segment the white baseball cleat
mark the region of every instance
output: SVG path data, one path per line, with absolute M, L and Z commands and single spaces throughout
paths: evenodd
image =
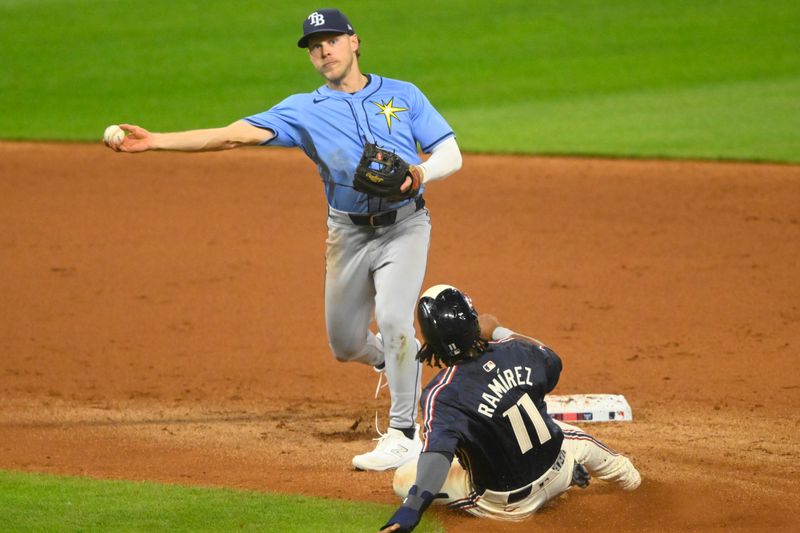
M 421 452 L 422 444 L 418 437 L 419 427 L 415 425 L 415 434 L 413 439 L 406 438 L 402 431 L 390 427 L 385 434 L 381 434 L 376 447 L 373 451 L 355 456 L 352 461 L 353 466 L 359 470 L 382 471 L 399 467 L 406 463 L 417 459 Z

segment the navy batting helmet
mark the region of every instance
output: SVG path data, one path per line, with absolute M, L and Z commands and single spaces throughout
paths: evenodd
M 454 287 L 447 285 L 437 285 L 424 292 L 418 303 L 418 319 L 425 342 L 417 357 L 419 361 L 438 366 L 444 365 L 450 366 L 462 360 L 476 357 L 485 351 L 486 343 L 480 339 L 480 328 L 477 314 L 469 297 Z

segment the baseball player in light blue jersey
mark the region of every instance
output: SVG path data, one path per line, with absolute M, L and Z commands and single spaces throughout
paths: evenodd
M 359 67 L 360 41 L 347 17 L 337 9 L 320 9 L 310 14 L 303 23 L 303 34 L 297 46 L 307 49 L 311 62 L 327 83 L 310 93 L 292 95 L 268 110 L 236 121 L 226 127 L 157 134 L 135 125 L 120 124 L 126 135 L 121 139 L 105 139 L 106 144 L 115 151 L 134 152 L 153 150 L 208 151 L 229 149 L 247 145 L 274 145 L 301 148 L 317 165 L 328 203 L 325 293 L 326 325 L 330 345 L 336 360 L 361 362 L 385 372 L 391 396 L 388 431 L 381 436 L 375 449 L 353 458 L 353 467 L 364 470 L 384 470 L 398 467 L 418 457 L 421 447 L 417 421 L 421 371 L 413 321 L 415 306 L 425 272 L 431 225 L 422 193 L 429 182 L 446 177 L 461 168 L 461 155 L 452 129 L 417 87 L 409 83 L 362 72 Z M 411 166 L 401 188 L 403 196 L 373 196 L 354 189 L 354 175 L 367 145 L 375 145 L 399 156 Z M 376 336 L 368 330 L 374 315 L 380 333 Z M 423 163 L 417 149 L 431 156 Z

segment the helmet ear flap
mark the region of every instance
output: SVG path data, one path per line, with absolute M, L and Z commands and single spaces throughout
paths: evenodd
M 441 354 L 442 343 L 441 337 L 437 323 L 437 312 L 434 298 L 427 296 L 423 296 L 418 303 L 417 317 L 425 344 L 419 352 L 417 358 L 421 362 L 433 363 L 432 358 L 437 353 Z

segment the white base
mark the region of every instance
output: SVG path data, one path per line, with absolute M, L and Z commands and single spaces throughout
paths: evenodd
M 620 421 L 632 421 L 632 410 L 623 395 L 603 394 L 576 394 L 574 395 L 549 395 L 545 397 L 548 412 L 552 418 L 566 422 L 597 422 Z

